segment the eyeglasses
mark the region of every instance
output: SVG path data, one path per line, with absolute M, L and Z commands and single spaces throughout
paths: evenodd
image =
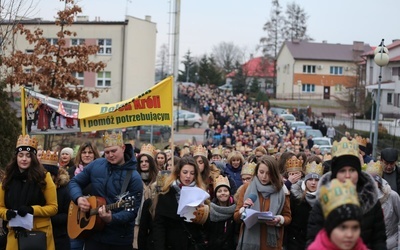
M 247 182 L 251 181 L 252 177 L 248 177 L 246 178 L 242 178 L 242 182 Z

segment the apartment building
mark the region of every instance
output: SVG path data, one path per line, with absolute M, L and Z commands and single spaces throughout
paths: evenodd
M 68 27 L 68 30 L 78 33 L 76 37 L 71 38 L 66 41 L 67 46 L 71 46 L 78 45 L 82 43 L 99 46 L 98 53 L 89 59 L 93 61 L 102 61 L 107 64 L 106 68 L 101 72 L 97 73 L 90 72 L 76 73 L 76 76 L 85 88 L 99 91 L 99 97 L 90 100 L 91 103 L 112 103 L 131 98 L 144 92 L 155 84 L 156 35 L 157 31 L 155 22 L 151 22 L 151 16 L 146 16 L 144 20 L 127 15 L 124 21 L 101 21 L 97 16 L 94 21 L 90 21 L 88 16 L 78 16 L 72 26 Z M 38 27 L 42 29 L 45 37 L 52 43 L 57 43 L 57 38 L 56 33 L 59 32 L 60 27 L 55 25 L 55 21 L 47 21 L 39 19 L 33 19 L 29 20 L 22 20 L 21 23 L 28 29 L 34 30 Z M 15 49 L 29 53 L 33 50 L 33 46 L 26 41 L 24 36 L 19 35 L 15 37 Z M 6 54 L 8 49 L 3 50 Z
M 319 43 L 295 40 L 293 41 L 285 41 L 280 50 L 277 59 L 277 99 L 329 99 L 333 100 L 338 99 L 345 100 L 349 98 L 349 92 L 353 92 L 358 84 L 363 84 L 364 74 L 361 54 L 365 53 L 372 50 L 370 46 L 361 42 L 354 42 L 350 45 L 340 44 L 330 44 L 326 42 Z

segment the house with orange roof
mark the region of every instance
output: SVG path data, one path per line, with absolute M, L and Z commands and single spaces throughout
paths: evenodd
M 381 76 L 381 91 L 380 110 L 381 118 L 400 118 L 400 39 L 396 39 L 398 40 L 393 40 L 391 44 L 386 45 L 386 47 L 389 51 L 389 62 L 387 66 L 382 67 Z M 374 58 L 374 50 L 372 50 L 362 55 L 366 58 L 366 89 L 374 94 L 374 96 L 377 96 L 378 88 L 379 84 L 378 84 L 380 72 L 381 68 L 375 63 Z
M 361 42 L 356 41 L 351 44 L 332 44 L 325 42 L 320 43 L 305 41 L 294 40 L 292 41 L 285 41 L 278 54 L 277 61 L 277 99 L 313 99 L 348 100 L 351 92 L 353 94 L 358 84 L 363 84 L 364 73 L 362 69 L 365 65 L 361 55 L 371 50 L 370 46 Z

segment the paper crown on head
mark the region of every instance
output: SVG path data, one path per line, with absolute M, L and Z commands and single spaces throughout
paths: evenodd
M 46 151 L 44 151 L 40 160 L 41 163 L 43 164 L 55 166 L 58 166 L 58 154 L 59 153 L 48 150 Z
M 219 175 L 216 179 L 215 177 L 214 184 L 214 191 L 216 191 L 218 187 L 223 186 L 225 186 L 229 188 L 230 190 L 230 184 L 228 178 L 221 175 Z
M 208 158 L 208 150 L 204 147 L 201 145 L 196 146 L 193 150 L 193 157 L 200 156 L 205 156 L 203 157 Z
M 160 191 L 161 189 L 164 185 L 165 184 L 165 180 L 170 176 L 171 172 L 172 171 L 166 170 L 161 170 L 163 171 L 159 171 L 156 178 L 157 187 L 158 187 Z
M 355 139 L 349 140 L 345 137 L 341 137 L 343 138 L 339 141 L 340 142 L 334 141 L 331 151 L 332 155 L 333 158 L 342 156 L 347 155 L 354 156 L 358 158 L 359 158 L 359 147 L 357 142 Z
M 287 160 L 285 165 L 286 169 L 287 172 L 291 172 L 302 171 L 302 168 L 303 160 L 298 158 L 294 155 L 292 157 Z
M 361 136 L 356 136 L 356 138 L 355 138 L 359 146 L 361 146 L 366 147 L 367 143 L 367 142 L 366 138 L 362 138 Z
M 122 132 L 115 133 L 117 132 L 113 131 L 112 133 L 105 132 L 103 139 L 104 147 L 119 146 L 123 146 L 124 144 L 122 133 Z
M 274 154 L 275 152 L 276 154 L 275 147 L 269 147 L 267 151 L 270 155 Z
M 341 206 L 346 204 L 350 204 L 360 206 L 355 185 L 351 181 L 346 179 L 344 183 L 335 178 L 330 182 L 329 186 L 322 186 L 320 189 L 320 194 L 319 196 L 322 207 L 323 213 L 326 219 L 330 213 L 335 209 Z
M 182 157 L 188 154 L 190 154 L 190 148 L 186 147 L 185 147 L 181 149 L 180 153 L 180 157 Z
M 364 164 L 365 166 L 365 170 L 363 170 L 373 176 L 377 176 L 377 175 L 381 177 L 383 176 L 383 169 L 380 161 L 373 162 L 375 161 L 372 160 L 368 163 Z
M 22 136 L 24 135 L 20 135 L 17 141 L 16 147 L 16 151 L 17 153 L 21 151 L 32 151 L 35 155 L 36 153 L 38 144 L 38 140 L 34 137 L 30 137 L 29 135 Z
M 212 155 L 218 155 L 222 157 L 223 155 L 222 148 L 213 148 L 211 151 Z
M 252 162 L 248 162 L 244 164 L 241 171 L 241 175 L 247 174 L 253 176 L 254 176 L 255 173 L 256 163 Z
M 324 175 L 323 174 L 323 169 L 322 163 L 318 163 L 318 164 L 314 161 L 310 163 L 307 163 L 306 165 L 306 169 L 305 174 L 307 175 L 313 173 L 318 174 L 320 176 Z
M 157 153 L 156 149 L 153 145 L 149 144 L 143 144 L 141 147 L 139 155 L 145 154 L 153 158 L 154 159 Z

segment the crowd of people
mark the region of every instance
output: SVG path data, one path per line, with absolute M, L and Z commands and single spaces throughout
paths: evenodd
M 33 218 L 31 231 L 45 233 L 44 247 L 39 249 L 108 250 L 113 249 L 197 249 L 311 249 L 399 249 L 400 197 L 400 170 L 397 165 L 398 153 L 394 148 L 383 149 L 379 159 L 372 159 L 368 150 L 368 141 L 360 136 L 347 134 L 341 138 L 333 137 L 332 152 L 323 154 L 302 131 L 295 131 L 282 119 L 268 111 L 267 103 L 254 103 L 247 101 L 244 95 L 233 95 L 229 92 L 221 93 L 217 89 L 197 88 L 181 86 L 180 93 L 185 95 L 189 104 L 201 103 L 202 110 L 208 117 L 209 128 L 201 145 L 186 144 L 172 148 L 158 148 L 150 144 L 144 144 L 138 149 L 126 142 L 121 132 L 104 133 L 101 153 L 91 141 L 83 143 L 76 152 L 68 146 L 56 152 L 40 149 L 37 138 L 26 135 L 18 138 L 14 157 L 1 174 L 0 205 L 1 230 L 0 228 L 1 249 L 14 250 L 21 246 L 28 229 L 14 224 L 16 218 Z M 204 202 L 194 205 L 193 215 L 186 218 L 178 214 L 183 190 L 202 190 L 208 195 Z M 311 125 L 325 127 L 323 120 L 314 120 L 306 114 Z M 77 216 L 71 217 L 73 209 L 77 209 Z

